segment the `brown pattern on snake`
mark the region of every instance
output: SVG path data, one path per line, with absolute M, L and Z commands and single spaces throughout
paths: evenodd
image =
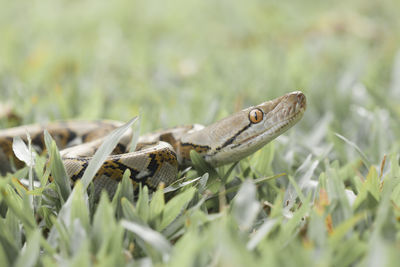
M 188 159 L 190 159 L 190 151 L 193 150 L 194 150 L 200 154 L 205 153 L 211 149 L 211 147 L 206 145 L 197 145 L 189 143 L 181 143 L 180 146 L 180 152 L 182 157 Z
M 3 137 L 5 138 L 0 138 L 0 148 L 6 158 L 7 156 L 7 159 L 11 158 L 17 168 L 21 168 L 26 164 L 24 163 L 18 159 L 17 158 L 13 152 L 12 146 L 13 140 L 13 138 L 9 137 Z
M 131 166 L 128 166 L 122 162 L 124 155 L 118 155 L 110 157 L 109 159 L 105 161 L 100 169 L 96 174 L 94 178 L 95 179 L 104 175 L 114 180 L 119 181 L 121 180 L 125 171 L 128 169 L 131 171 L 130 178 L 134 183 L 134 185 L 140 183 L 147 184 L 147 180 L 152 177 L 159 171 L 161 167 L 164 163 L 168 163 L 176 168 L 177 168 L 177 159 L 176 154 L 169 150 L 165 149 L 162 149 L 150 154 L 149 157 L 150 160 L 144 170 L 146 174 L 138 178 L 141 171 Z M 78 158 L 68 159 L 68 158 L 63 160 L 69 160 L 77 162 L 80 162 L 81 168 L 71 176 L 71 180 L 75 182 L 82 177 L 88 165 L 90 158 Z

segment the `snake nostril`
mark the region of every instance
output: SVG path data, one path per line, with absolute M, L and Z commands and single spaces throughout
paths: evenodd
M 297 101 L 300 105 L 303 101 L 304 99 L 304 94 L 300 93 L 297 95 Z
M 299 92 L 297 95 L 297 104 L 299 104 L 301 106 L 305 105 L 305 100 L 306 102 L 305 95 L 303 93 Z

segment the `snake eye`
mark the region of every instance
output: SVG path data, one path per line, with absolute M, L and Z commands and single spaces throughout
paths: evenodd
M 263 113 L 260 109 L 256 108 L 254 109 L 252 109 L 249 113 L 249 120 L 253 123 L 259 123 L 263 118 Z

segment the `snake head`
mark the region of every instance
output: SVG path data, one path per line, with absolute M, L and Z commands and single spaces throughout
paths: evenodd
M 302 117 L 306 109 L 306 96 L 301 92 L 297 91 L 285 95 L 270 101 L 265 102 L 255 106 L 247 108 L 221 120 L 197 132 L 192 133 L 184 138 L 183 142 L 192 144 L 198 146 L 207 146 L 210 148 L 206 151 L 201 151 L 205 160 L 214 166 L 218 166 L 237 161 L 253 153 L 290 128 L 298 122 Z

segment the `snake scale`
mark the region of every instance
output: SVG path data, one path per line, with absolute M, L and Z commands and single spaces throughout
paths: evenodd
M 303 93 L 297 91 L 240 111 L 229 116 L 206 127 L 197 124 L 178 127 L 144 135 L 139 138 L 135 152 L 127 152 L 131 141 L 132 130 L 123 136 L 111 155 L 107 158 L 93 180 L 96 193 L 104 189 L 110 192 L 114 191 L 126 169 L 130 169 L 132 182 L 135 188 L 140 184 L 144 184 L 154 191 L 162 182 L 167 186 L 176 180 L 178 169 L 191 165 L 190 151 L 195 150 L 210 164 L 215 167 L 238 161 L 243 158 L 253 153 L 297 123 L 301 119 L 306 108 L 306 98 Z M 59 148 L 63 148 L 60 153 L 67 173 L 72 183 L 81 178 L 91 158 L 101 144 L 105 136 L 124 123 L 113 121 L 68 121 L 51 123 L 46 125 L 29 125 L 0 130 L 0 174 L 12 171 L 11 166 L 23 167 L 23 163 L 18 160 L 13 153 L 12 146 L 13 137 L 18 136 L 26 140 L 26 132 L 31 136 L 33 146 L 40 151 L 44 148 L 43 132 L 46 128 L 55 140 Z

